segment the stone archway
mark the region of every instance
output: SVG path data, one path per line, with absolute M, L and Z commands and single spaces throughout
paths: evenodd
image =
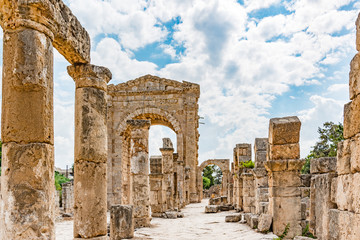
M 198 189 L 200 193 L 200 201 L 203 197 L 202 190 L 203 189 L 203 185 L 201 173 L 205 167 L 210 165 L 214 165 L 218 166 L 221 170 L 223 175 L 222 184 L 222 189 L 221 191 L 222 195 L 227 195 L 227 189 L 229 181 L 230 167 L 230 160 L 228 159 L 211 159 L 204 161 L 198 168 L 198 179 L 197 183 L 198 185 Z
M 185 198 L 183 204 L 190 202 L 197 202 L 199 198 L 196 187 L 196 167 L 198 162 L 197 157 L 199 132 L 198 134 L 198 100 L 200 93 L 199 85 L 185 81 L 181 82 L 157 77 L 155 76 L 147 75 L 121 84 L 108 86 L 108 172 L 108 200 L 109 206 L 113 204 L 127 204 L 131 203 L 130 190 L 130 170 L 129 151 L 130 137 L 127 131 L 127 120 L 150 120 L 151 125 L 161 125 L 166 126 L 173 130 L 177 136 L 177 145 L 178 161 L 183 161 L 184 165 L 192 169 L 188 180 L 182 179 L 184 188 L 183 190 Z

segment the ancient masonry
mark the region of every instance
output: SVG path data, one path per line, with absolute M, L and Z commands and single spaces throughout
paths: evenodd
M 166 126 L 173 130 L 176 134 L 177 142 L 176 156 L 177 160 L 176 166 L 182 173 L 178 173 L 177 184 L 181 189 L 179 189 L 179 204 L 183 206 L 188 203 L 199 201 L 200 192 L 196 185 L 197 178 L 198 150 L 198 141 L 199 137 L 198 128 L 198 100 L 200 92 L 199 85 L 187 82 L 179 82 L 148 75 L 117 85 L 108 85 L 108 119 L 107 123 L 108 133 L 108 180 L 108 206 L 115 204 L 131 204 L 131 165 L 129 152 L 131 139 L 127 123 L 128 120 L 149 120 L 151 125 L 161 125 Z M 165 160 L 163 167 L 165 184 L 169 183 L 171 173 L 175 167 L 174 163 Z M 162 154 L 170 159 L 170 153 L 165 147 Z M 166 203 L 172 208 L 172 201 Z M 168 192 L 168 201 L 172 194 Z
M 3 172 L 1 193 L 3 201 L 1 207 L 0 234 L 2 239 L 54 239 L 54 209 L 55 205 L 54 178 L 53 84 L 53 46 L 73 65 L 68 68 L 76 83 L 76 146 L 75 167 L 79 176 L 75 181 L 75 238 L 100 238 L 106 235 L 106 210 L 97 209 L 96 214 L 90 214 L 88 205 L 100 201 L 106 201 L 106 191 L 84 197 L 85 190 L 95 191 L 91 183 L 101 184 L 101 189 L 106 183 L 106 161 L 107 157 L 106 144 L 107 139 L 106 126 L 106 93 L 107 83 L 111 78 L 111 74 L 107 68 L 90 65 L 90 39 L 88 34 L 67 6 L 61 1 L 40 0 L 36 1 L 19 1 L 1 0 L 0 5 L 0 23 L 4 33 L 3 63 L 2 124 L 3 157 L 2 166 Z M 84 179 L 84 174 L 92 177 Z M 100 136 L 93 133 L 100 131 Z

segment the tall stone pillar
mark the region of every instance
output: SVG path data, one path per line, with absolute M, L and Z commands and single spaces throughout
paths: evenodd
M 106 239 L 107 233 L 107 222 L 106 218 L 107 206 L 107 142 L 107 101 L 106 96 L 107 84 L 110 80 L 112 76 L 110 71 L 106 68 L 87 64 L 77 64 L 68 67 L 68 73 L 74 80 L 76 85 L 75 98 L 75 147 L 74 176 L 74 238 L 83 239 L 99 238 Z
M 164 179 L 164 184 L 166 191 L 166 198 L 167 210 L 173 210 L 174 208 L 174 171 L 173 156 L 174 150 L 173 145 L 170 138 L 163 138 L 163 146 L 160 150 L 162 154 L 163 169 Z
M 268 189 L 268 175 L 264 165 L 266 161 L 266 157 L 268 146 L 268 138 L 256 138 L 254 147 L 255 157 L 255 167 L 253 171 L 255 179 L 255 202 L 256 214 L 267 213 L 268 207 L 269 196 Z
M 177 180 L 177 196 L 179 204 L 178 209 L 185 207 L 186 200 L 185 199 L 185 175 L 184 162 L 179 158 L 177 153 L 174 153 L 173 159 L 174 157 L 174 163 L 176 160 L 176 164 Z
M 130 157 L 131 165 L 132 187 L 132 203 L 134 207 L 134 222 L 135 228 L 144 227 L 150 226 L 150 201 L 149 197 L 150 193 L 149 182 L 149 165 L 148 146 L 149 130 L 151 123 L 149 120 L 128 120 L 127 123 L 130 130 L 131 139 L 130 142 Z
M 162 157 L 160 156 L 151 156 L 150 159 L 150 173 L 149 177 L 150 185 L 150 194 L 151 216 L 154 217 L 162 217 L 167 208 L 166 203 L 166 192 L 164 188 L 163 179 L 163 166 Z
M 39 12 L 37 18 L 33 20 L 32 12 L 35 7 L 27 6 L 27 10 L 20 13 L 15 8 L 16 4 L 1 0 L 0 7 L 0 18 L 3 31 L 2 105 L 2 121 L 1 125 L 2 149 L 2 160 L 1 193 L 3 200 L 1 209 L 0 232 L 0 239 L 55 239 L 54 226 L 55 195 L 54 180 L 54 148 L 53 109 L 53 34 L 48 27 L 37 22 L 50 20 Z
M 243 211 L 246 213 L 255 213 L 255 195 L 254 176 L 252 170 L 247 168 L 243 168 L 242 171 L 241 177 L 243 182 L 242 185 L 243 185 L 242 189 L 243 207 Z
M 289 227 L 288 233 L 284 239 L 291 239 L 296 236 L 301 235 L 302 231 L 301 224 L 301 191 L 300 187 L 302 184 L 300 175 L 300 171 L 305 161 L 299 159 L 300 155 L 299 142 L 301 122 L 297 117 L 285 117 L 283 118 L 274 118 L 270 120 L 269 133 L 269 144 L 268 159 L 265 166 L 269 174 L 269 213 L 273 218 L 273 232 L 277 235 L 281 235 L 288 224 Z

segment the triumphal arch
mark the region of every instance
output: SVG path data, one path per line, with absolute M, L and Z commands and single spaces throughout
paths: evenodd
M 198 155 L 198 141 L 199 137 L 198 128 L 198 101 L 200 94 L 200 85 L 184 81 L 182 82 L 146 75 L 130 81 L 116 85 L 108 85 L 108 172 L 108 205 L 117 204 L 134 204 L 135 195 L 140 194 L 136 189 L 136 185 L 140 184 L 139 190 L 143 191 L 143 195 L 148 195 L 146 191 L 148 184 L 149 165 L 148 146 L 148 132 L 151 125 L 160 125 L 167 126 L 175 132 L 177 137 L 177 161 L 184 161 L 184 168 L 189 169 L 190 174 L 182 179 L 184 188 L 182 189 L 186 203 L 199 201 L 199 196 L 196 186 Z

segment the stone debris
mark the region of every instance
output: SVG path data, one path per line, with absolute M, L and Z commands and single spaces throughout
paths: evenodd
M 269 231 L 272 223 L 272 216 L 269 214 L 261 214 L 259 218 L 259 220 L 257 228 L 260 232 L 265 232 Z
M 219 210 L 219 206 L 217 205 L 208 205 L 206 206 L 205 207 L 205 213 L 217 213 Z
M 241 219 L 241 215 L 239 214 L 234 214 L 230 215 L 227 215 L 225 218 L 225 222 L 239 222 Z

